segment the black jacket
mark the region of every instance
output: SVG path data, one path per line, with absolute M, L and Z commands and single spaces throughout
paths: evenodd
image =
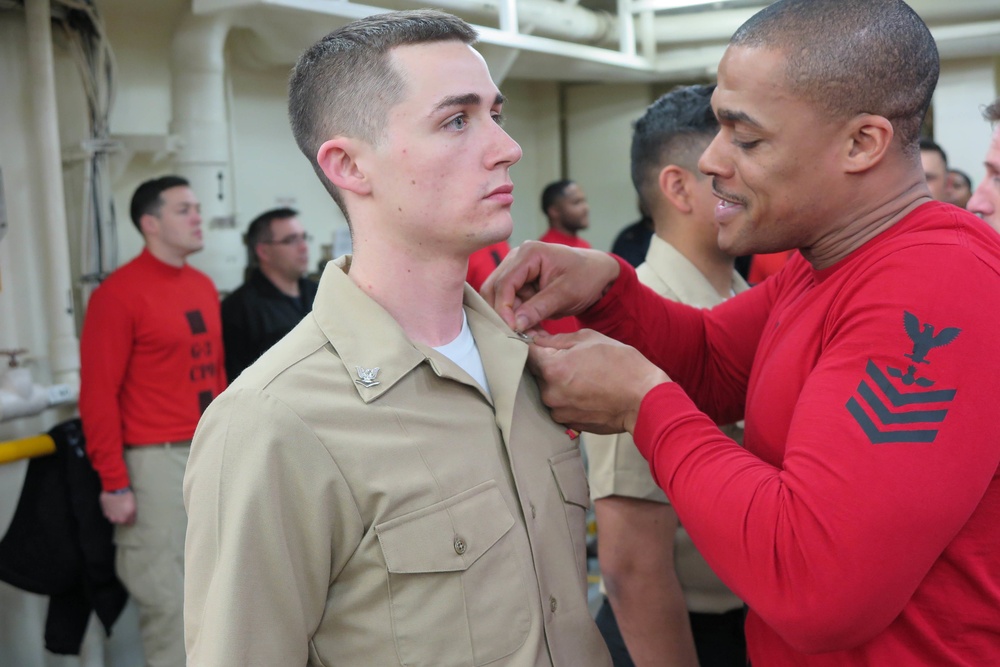
M 304 278 L 299 281 L 300 298 L 296 299 L 283 293 L 258 269 L 253 269 L 247 281 L 223 300 L 221 309 L 227 379 L 231 382 L 246 368 L 275 343 L 283 337 L 311 310 L 318 286 L 316 282 Z
M 99 505 L 100 482 L 85 453 L 84 440 L 80 419 L 74 419 L 59 424 L 49 431 L 56 444 L 56 453 L 30 460 L 18 505 L 8 531 L 0 543 L 0 579 L 20 589 L 50 597 L 45 634 L 45 648 L 55 654 L 78 655 L 91 612 L 95 610 L 108 635 L 126 603 L 127 593 L 115 575 L 115 551 L 112 526 L 104 516 Z

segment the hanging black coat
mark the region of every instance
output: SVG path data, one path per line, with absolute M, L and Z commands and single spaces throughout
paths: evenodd
M 0 579 L 20 589 L 50 597 L 45 634 L 45 648 L 55 654 L 78 655 L 91 612 L 95 610 L 108 635 L 127 601 L 127 593 L 115 574 L 115 552 L 112 526 L 103 515 L 99 504 L 100 482 L 86 455 L 80 419 L 74 419 L 59 424 L 49 431 L 56 444 L 56 453 L 30 460 L 18 505 L 8 531 L 0 543 Z

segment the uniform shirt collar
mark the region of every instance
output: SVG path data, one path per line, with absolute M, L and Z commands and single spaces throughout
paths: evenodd
M 314 316 L 319 327 L 336 351 L 360 396 L 368 404 L 389 390 L 414 369 L 426 361 L 438 376 L 468 378 L 458 366 L 428 346 L 412 342 L 392 316 L 351 281 L 347 274 L 350 267 L 351 256 L 343 256 L 327 264 L 322 276 L 313 307 Z M 496 395 L 498 387 L 510 388 L 504 377 L 514 370 L 519 380 L 527 353 L 527 344 L 504 324 L 502 320 L 470 286 L 466 285 L 463 299 L 470 327 L 480 349 L 489 383 Z M 503 366 L 511 370 L 500 369 L 492 359 L 499 353 L 506 359 Z M 362 376 L 370 376 L 377 367 L 377 372 L 369 383 L 364 382 Z M 498 346 L 505 346 L 502 353 Z
M 651 240 L 644 264 L 651 271 L 676 294 L 680 302 L 701 307 L 710 307 L 725 301 L 718 294 L 707 278 L 689 260 L 670 244 L 654 234 Z M 740 293 L 750 287 L 734 268 L 732 275 L 732 287 L 734 293 Z

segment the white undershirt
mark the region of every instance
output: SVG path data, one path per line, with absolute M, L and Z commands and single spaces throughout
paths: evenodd
M 468 324 L 466 315 L 463 308 L 463 324 L 459 335 L 452 341 L 442 346 L 434 347 L 436 351 L 444 355 L 465 371 L 491 396 L 480 353 Z

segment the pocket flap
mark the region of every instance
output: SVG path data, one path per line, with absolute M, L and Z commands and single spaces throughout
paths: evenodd
M 375 529 L 389 572 L 400 574 L 461 571 L 468 568 L 511 529 L 515 521 L 493 479 L 441 502 L 376 525 Z
M 587 509 L 590 504 L 589 489 L 581 453 L 578 448 L 550 458 L 549 462 L 563 501 Z

